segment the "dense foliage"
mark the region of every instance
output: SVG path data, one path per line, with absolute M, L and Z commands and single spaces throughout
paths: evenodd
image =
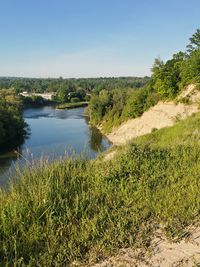
M 163 230 L 171 237 L 185 235 L 184 228 L 199 218 L 200 210 L 199 186 L 200 156 L 199 136 L 200 114 L 196 114 L 192 118 L 179 122 L 176 126 L 157 131 L 145 137 L 142 141 L 137 139 L 134 144 L 128 146 L 126 151 L 116 157 L 112 162 L 94 161 L 89 161 L 85 159 L 75 160 L 70 159 L 62 162 L 55 162 L 50 165 L 46 162 L 37 167 L 29 168 L 22 174 L 18 174 L 16 184 L 10 187 L 8 192 L 0 192 L 0 266 L 83 266 L 83 261 L 92 260 L 98 260 L 122 247 L 138 247 L 147 246 L 152 233 L 157 226 L 162 226 Z M 168 140 L 174 140 L 175 136 L 175 141 L 171 144 Z
M 187 84 L 200 82 L 200 30 L 198 29 L 196 33 L 190 38 L 190 44 L 186 47 L 188 48 L 186 52 L 180 52 L 176 54 L 169 60 L 165 64 L 160 58 L 156 59 L 152 69 L 152 74 L 151 81 L 141 89 L 135 90 L 103 90 L 92 95 L 90 103 L 89 112 L 92 124 L 101 125 L 104 132 L 108 132 L 112 130 L 113 127 L 117 126 L 124 121 L 130 118 L 135 118 L 139 116 L 150 107 L 156 104 L 159 100 L 168 99 L 174 99 Z
M 8 144 L 13 142 L 16 143 L 14 141 L 18 142 L 25 133 L 24 129 L 25 125 L 24 121 L 22 117 L 21 104 L 20 98 L 16 96 L 15 91 L 13 90 L 0 90 L 0 148 L 7 146 L 8 146 Z
M 186 52 L 179 52 L 173 55 L 173 58 L 169 60 L 165 63 L 160 59 L 156 59 L 152 69 L 153 74 L 152 75 L 152 86 L 156 92 L 160 95 L 161 98 L 172 98 L 176 97 L 179 92 L 187 85 L 190 83 L 196 83 L 200 82 L 200 30 L 198 29 L 194 35 L 190 38 L 190 42 L 188 46 Z

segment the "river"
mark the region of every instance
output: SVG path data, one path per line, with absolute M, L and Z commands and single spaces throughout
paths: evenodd
M 64 110 L 57 110 L 51 106 L 46 106 L 46 107 L 26 109 L 23 114 L 25 120 L 29 127 L 30 134 L 25 140 L 23 144 L 14 151 L 8 151 L 0 152 L 0 187 L 5 186 L 8 182 L 9 178 L 15 176 L 15 170 L 17 166 L 23 166 L 28 162 L 42 158 L 51 160 L 62 158 L 72 154 L 80 155 L 80 154 L 84 153 L 90 158 L 94 158 L 101 152 L 107 149 L 110 145 L 109 141 L 94 127 L 91 127 L 88 123 L 88 118 L 84 114 L 84 108 L 80 108 Z

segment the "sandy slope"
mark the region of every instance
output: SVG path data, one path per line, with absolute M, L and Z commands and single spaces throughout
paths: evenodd
M 174 243 L 170 243 L 160 232 L 157 232 L 153 241 L 151 245 L 151 251 L 147 252 L 146 253 L 140 250 L 124 249 L 116 256 L 109 258 L 102 262 L 92 266 L 95 267 L 137 267 L 177 267 L 179 266 L 186 267 L 200 266 L 200 249 L 200 228 L 193 228 L 190 232 L 190 236 L 187 240 L 183 240 L 179 242 Z
M 189 116 L 193 113 L 198 112 L 198 105 L 194 104 L 190 105 L 187 105 L 180 103 L 176 105 L 175 103 L 171 102 L 159 102 L 158 104 L 147 111 L 140 117 L 135 119 L 132 119 L 123 124 L 117 129 L 108 135 L 109 140 L 113 143 L 117 145 L 125 144 L 126 143 L 135 137 L 143 135 L 151 132 L 153 128 L 159 129 L 164 127 L 171 126 L 175 123 L 177 119 L 183 119 Z

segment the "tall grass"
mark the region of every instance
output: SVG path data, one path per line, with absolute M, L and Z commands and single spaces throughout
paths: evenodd
M 117 156 L 112 162 L 90 161 L 83 159 L 71 159 L 50 164 L 40 163 L 33 168 L 27 167 L 23 174 L 19 174 L 15 184 L 11 184 L 8 192 L 0 191 L 0 266 L 59 266 L 80 265 L 84 262 L 96 261 L 109 254 L 116 252 L 119 248 L 126 247 L 148 246 L 150 237 L 155 227 L 162 226 L 170 237 L 180 235 L 186 226 L 199 219 L 200 209 L 200 147 L 195 143 L 188 143 L 184 145 L 177 141 L 172 147 L 156 146 L 150 146 L 148 141 L 154 134 L 154 139 L 160 139 L 161 134 L 157 131 L 140 143 L 129 145 L 127 152 Z

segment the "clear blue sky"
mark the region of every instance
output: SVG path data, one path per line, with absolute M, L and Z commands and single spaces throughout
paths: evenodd
M 150 69 L 155 58 L 159 56 L 166 61 L 172 54 L 180 50 L 184 50 L 189 38 L 200 26 L 200 0 L 0 0 L 0 76 L 52 77 L 87 77 L 110 76 L 139 76 L 150 75 Z

